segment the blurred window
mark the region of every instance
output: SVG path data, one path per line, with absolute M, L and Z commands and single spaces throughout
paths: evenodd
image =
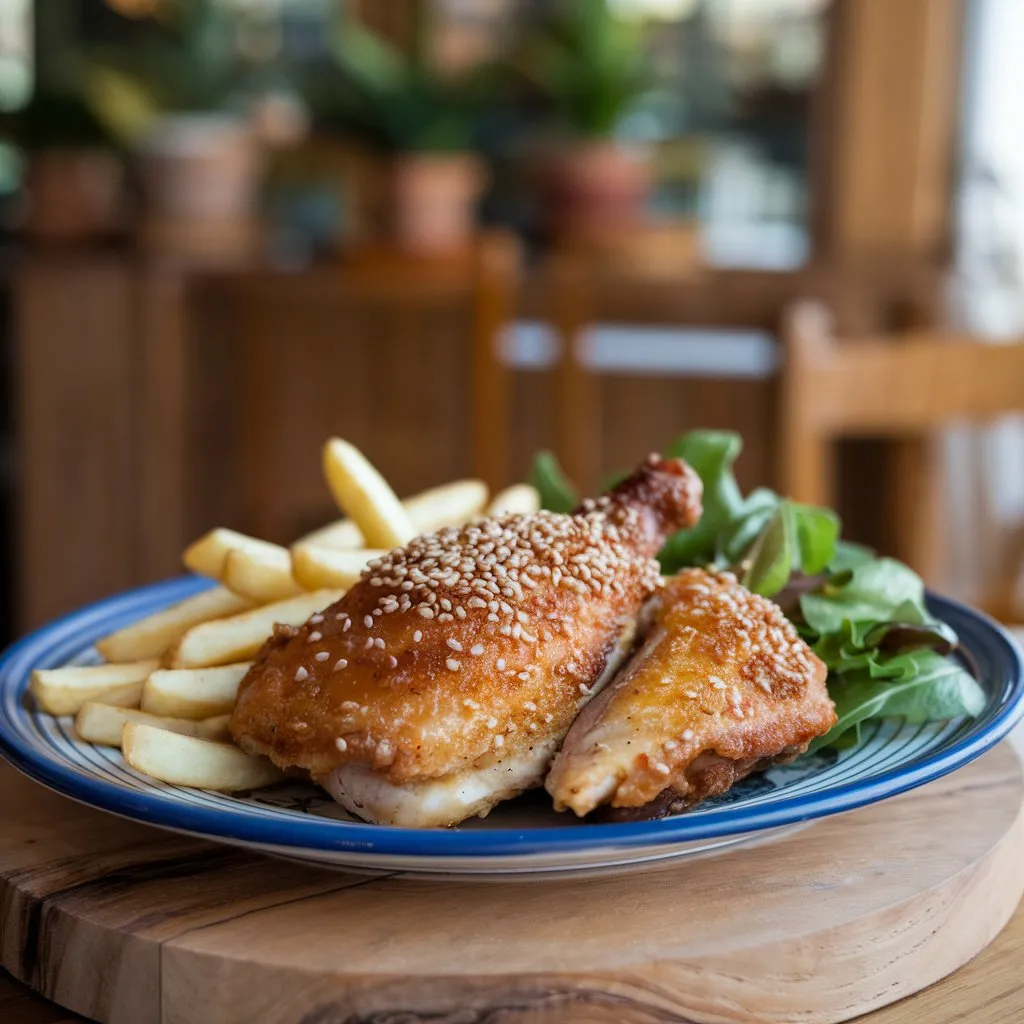
M 701 225 L 706 257 L 714 265 L 781 268 L 799 265 L 807 256 L 809 116 L 811 97 L 822 69 L 827 0 L 612 0 L 620 16 L 642 23 L 654 83 L 622 125 L 623 136 L 655 147 L 657 184 L 656 210 L 670 217 L 696 217 Z
M 0 110 L 8 111 L 17 109 L 24 105 L 30 95 L 32 81 L 31 0 L 4 0 L 0 5 Z

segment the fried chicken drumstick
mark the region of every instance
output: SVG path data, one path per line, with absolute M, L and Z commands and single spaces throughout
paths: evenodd
M 722 792 L 753 771 L 794 758 L 835 724 L 836 714 L 825 685 L 826 666 L 803 641 L 777 605 L 742 588 L 732 574 L 689 569 L 670 579 L 653 602 L 652 623 L 642 646 L 612 683 L 576 719 L 545 783 L 558 809 L 570 809 L 583 816 L 603 805 L 625 810 L 612 817 L 653 817 L 679 812 Z
M 700 517 L 701 479 L 682 461 L 652 457 L 611 493 L 568 516 L 545 512 L 492 519 L 422 537 L 376 561 L 342 599 L 298 628 L 278 628 L 242 682 L 229 729 L 244 750 L 267 754 L 280 767 L 305 769 L 345 807 L 369 821 L 417 827 L 455 824 L 539 783 L 580 708 L 599 691 L 630 648 L 638 611 L 659 585 L 655 555 L 669 534 L 695 524 Z

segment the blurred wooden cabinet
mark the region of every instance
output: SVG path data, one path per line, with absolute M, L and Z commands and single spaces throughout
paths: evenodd
M 283 542 L 337 514 L 319 474 L 320 444 L 330 434 L 342 434 L 362 447 L 402 494 L 457 476 L 482 475 L 495 487 L 508 481 L 509 378 L 495 353 L 499 331 L 510 315 L 517 277 L 517 248 L 505 237 L 486 238 L 466 264 L 437 268 L 395 263 L 323 268 L 299 276 L 256 271 L 194 278 L 178 269 L 121 255 L 32 258 L 23 265 L 16 283 L 18 439 L 18 628 L 27 628 L 91 599 L 178 571 L 180 550 L 197 533 L 220 523 Z

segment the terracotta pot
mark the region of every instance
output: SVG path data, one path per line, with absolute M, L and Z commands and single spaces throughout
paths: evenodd
M 108 234 L 120 227 L 124 194 L 124 171 L 122 163 L 116 155 L 104 150 L 54 150 L 38 152 L 31 158 L 26 181 L 28 208 L 23 227 L 26 234 L 36 239 L 47 241 L 74 241 Z
M 407 250 L 430 253 L 463 249 L 468 245 L 476 230 L 476 205 L 486 180 L 485 171 L 477 157 L 471 154 L 440 154 L 402 155 L 391 160 L 382 175 L 371 220 L 376 234 Z
M 260 151 L 249 127 L 245 122 L 221 115 L 173 115 L 161 119 L 138 147 L 139 168 L 146 213 L 160 220 L 205 221 L 211 219 L 229 220 L 251 217 L 254 213 L 261 168 Z
M 249 256 L 257 234 L 257 202 L 262 166 L 262 152 L 247 122 L 222 115 L 195 115 L 173 115 L 161 119 L 138 147 L 137 157 L 144 208 L 138 237 L 145 247 L 190 259 L 229 263 Z
M 644 220 L 644 208 L 650 189 L 650 163 L 641 151 L 628 149 L 610 140 L 596 140 L 576 143 L 551 150 L 541 158 L 538 183 L 546 228 L 554 235 L 593 237 L 640 225 Z

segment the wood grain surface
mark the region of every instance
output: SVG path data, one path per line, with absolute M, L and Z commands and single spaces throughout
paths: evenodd
M 595 1024 L 839 1021 L 894 1001 L 947 975 L 982 950 L 1013 913 L 1024 885 L 1022 782 L 1018 758 L 1006 744 L 972 766 L 914 793 L 810 826 L 775 842 L 644 874 L 551 883 L 491 885 L 364 877 L 319 871 L 155 831 L 68 802 L 3 767 L 0 771 L 0 964 L 48 998 L 90 1018 L 120 1024 L 229 1024 L 237 1022 L 324 1024 L 505 1024 L 567 1022 Z M 901 1019 L 894 1009 L 878 1021 L 943 1020 L 934 1013 Z

